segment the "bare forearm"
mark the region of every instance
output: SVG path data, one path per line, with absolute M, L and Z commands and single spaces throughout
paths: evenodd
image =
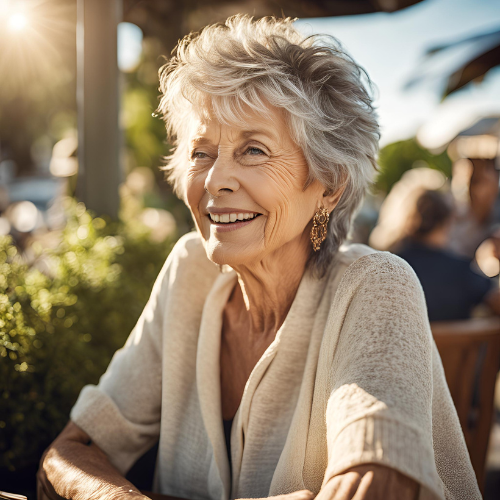
M 57 494 L 64 498 L 76 500 L 117 500 L 121 499 L 136 500 L 147 498 L 120 474 L 118 470 L 111 464 L 104 453 L 95 444 L 87 445 L 86 435 L 74 424 L 70 423 L 47 451 L 42 463 L 43 472 Z

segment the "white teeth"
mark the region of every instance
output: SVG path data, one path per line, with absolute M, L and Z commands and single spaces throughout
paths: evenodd
M 248 220 L 255 218 L 258 214 L 252 213 L 254 214 L 248 213 L 233 213 L 229 214 L 209 214 L 212 221 L 215 222 L 227 223 L 232 222 L 239 220 L 241 221 Z

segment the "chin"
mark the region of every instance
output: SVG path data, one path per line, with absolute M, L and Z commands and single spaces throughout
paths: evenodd
M 218 265 L 226 265 L 234 268 L 243 265 L 248 265 L 249 263 L 261 260 L 263 253 L 261 248 L 257 248 L 258 245 L 254 242 L 243 242 L 239 243 L 235 242 L 222 242 L 212 237 L 205 241 L 205 248 L 207 256 L 211 261 Z

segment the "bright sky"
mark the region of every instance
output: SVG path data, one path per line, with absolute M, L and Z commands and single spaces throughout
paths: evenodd
M 423 64 L 425 50 L 434 46 L 500 28 L 500 0 L 425 0 L 420 3 L 393 14 L 379 13 L 364 15 L 300 20 L 295 24 L 304 34 L 325 33 L 337 37 L 357 62 L 362 65 L 378 88 L 379 95 L 376 101 L 382 129 L 381 145 L 414 136 L 419 130 L 419 138 L 429 147 L 435 147 L 471 124 L 474 117 L 500 114 L 500 68 L 493 69 L 481 84 L 469 86 L 453 95 L 440 104 L 440 98 L 443 82 L 431 77 L 409 91 L 402 88 L 408 80 L 425 70 L 435 74 L 442 74 L 443 69 L 453 67 L 471 47 L 458 49 L 436 60 L 432 66 Z

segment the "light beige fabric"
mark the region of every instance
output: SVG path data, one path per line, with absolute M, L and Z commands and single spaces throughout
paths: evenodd
M 160 272 L 146 307 L 123 349 L 119 350 L 97 386 L 85 386 L 70 416 L 101 447 L 122 473 L 160 437 L 155 483 L 158 492 L 194 500 L 265 497 L 306 488 L 318 493 L 324 481 L 352 466 L 364 463 L 387 464 L 420 482 L 420 499 L 442 499 L 473 500 L 481 498 L 454 407 L 444 377 L 441 362 L 430 332 L 422 289 L 412 269 L 399 257 L 361 245 L 343 246 L 325 279 L 316 280 L 305 272 L 290 310 L 275 339 L 255 367 L 247 383 L 231 433 L 232 481 L 226 452 L 221 413 L 219 359 L 222 311 L 237 280 L 234 270 L 222 273 L 207 258 L 199 236 L 194 232 L 180 239 Z

